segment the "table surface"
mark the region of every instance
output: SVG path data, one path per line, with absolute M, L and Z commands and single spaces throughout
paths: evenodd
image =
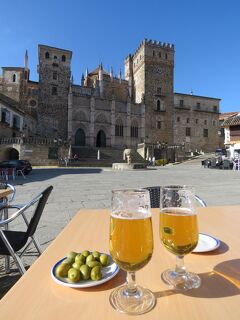
M 13 191 L 9 188 L 5 189 L 0 189 L 0 199 L 3 198 L 4 198 L 11 194 L 12 192 Z
M 201 287 L 182 293 L 171 290 L 161 281 L 161 272 L 175 264 L 175 257 L 166 250 L 160 242 L 158 232 L 159 210 L 153 209 L 154 249 L 153 257 L 147 266 L 137 272 L 137 283 L 150 289 L 155 294 L 157 301 L 155 308 L 146 314 L 136 317 L 145 319 L 204 320 L 212 319 L 225 320 L 240 320 L 240 234 L 239 230 L 240 220 L 240 206 L 228 206 L 224 207 L 208 207 L 199 209 L 199 228 L 202 233 L 209 234 L 221 240 L 221 245 L 217 250 L 203 254 L 190 254 L 185 257 L 185 263 L 188 269 L 199 274 L 202 281 Z M 0 319 L 16 319 L 35 319 L 75 319 L 133 319 L 133 316 L 118 313 L 110 307 L 109 296 L 114 288 L 125 282 L 126 274 L 121 270 L 115 278 L 99 286 L 82 289 L 74 289 L 62 286 L 54 282 L 51 277 L 50 272 L 53 265 L 70 251 L 97 250 L 103 252 L 108 252 L 109 210 L 81 210 L 45 251 L 42 255 L 0 301 Z

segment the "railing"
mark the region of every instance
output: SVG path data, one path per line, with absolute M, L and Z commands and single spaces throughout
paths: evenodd
M 0 139 L 0 144 L 35 144 L 52 145 L 54 144 L 55 145 L 57 144 L 54 139 L 42 138 L 27 138 L 16 137 L 12 138 L 4 138 Z

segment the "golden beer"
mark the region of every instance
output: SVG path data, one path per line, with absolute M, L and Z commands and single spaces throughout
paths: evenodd
M 118 265 L 122 269 L 126 271 L 136 271 L 140 269 L 148 263 L 151 258 L 153 250 L 153 245 L 152 222 L 151 217 L 141 218 L 142 219 L 132 218 L 128 218 L 115 216 L 111 216 L 110 225 L 110 253 L 113 259 Z
M 171 209 L 169 207 L 167 210 L 160 213 L 160 226 L 159 224 L 160 232 L 160 238 L 165 247 L 171 252 L 176 255 L 181 256 L 185 255 L 189 253 L 197 246 L 198 240 L 198 232 L 197 215 L 185 210 L 178 208 Z

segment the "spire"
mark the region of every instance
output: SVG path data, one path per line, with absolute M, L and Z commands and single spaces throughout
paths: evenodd
M 24 66 L 25 64 L 25 69 L 29 69 L 28 62 L 28 52 L 26 49 L 25 54 L 25 63 Z
M 122 78 L 122 74 L 121 69 L 120 67 L 119 76 L 119 82 L 121 83 Z
M 113 68 L 111 66 L 110 71 L 109 75 L 110 74 L 111 83 L 113 80 Z
M 74 81 L 73 76 L 72 74 L 71 81 L 71 83 L 72 85 Z
M 81 86 L 84 86 L 84 74 L 82 72 L 81 82 Z
M 88 77 L 88 72 L 89 74 L 88 69 L 88 68 L 86 68 L 85 77 Z
M 98 77 L 99 83 L 100 96 L 102 96 L 103 90 L 103 71 L 102 62 L 99 66 L 99 73 Z

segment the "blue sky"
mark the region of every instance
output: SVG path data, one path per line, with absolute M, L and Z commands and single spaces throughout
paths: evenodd
M 192 90 L 193 94 L 221 98 L 221 112 L 240 111 L 240 20 L 239 16 L 240 8 L 240 1 L 236 0 L 190 0 L 150 0 L 146 1 L 140 0 L 93 0 L 89 1 L 75 0 L 62 1 L 50 0 L 33 1 L 29 0 L 21 1 L 14 0 L 1 2 L 0 7 L 1 14 L 0 35 L 0 66 L 23 66 L 25 49 L 28 49 L 31 80 L 38 80 L 37 68 L 38 58 L 37 45 L 42 44 L 73 50 L 72 71 L 75 83 L 80 83 L 81 74 L 85 72 L 87 66 L 91 72 L 101 61 L 107 72 L 112 66 L 115 73 L 119 74 L 119 69 L 123 67 L 124 58 L 130 53 L 134 52 L 140 42 L 145 38 L 175 44 L 175 55 L 174 88 L 175 92 L 188 93 Z

